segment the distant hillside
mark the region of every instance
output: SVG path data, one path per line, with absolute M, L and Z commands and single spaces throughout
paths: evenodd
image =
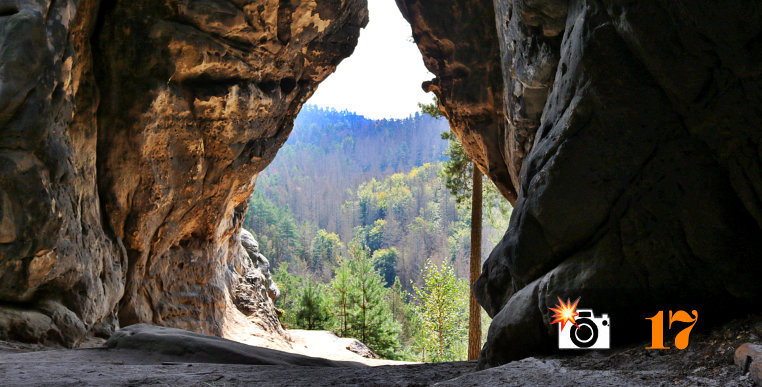
M 273 162 L 259 177 L 256 190 L 262 193 L 279 207 L 291 209 L 296 219 L 309 222 L 331 232 L 340 232 L 338 217 L 341 213 L 341 206 L 347 198 L 345 191 L 373 178 L 380 179 L 395 173 L 407 172 L 426 163 L 436 163 L 445 159 L 443 153 L 448 143 L 440 138 L 440 133 L 449 129 L 446 120 L 418 114 L 406 119 L 396 120 L 372 120 L 350 112 L 321 109 L 307 104 L 296 119 L 292 134 Z
M 298 116 L 293 133 L 273 162 L 259 177 L 244 226 L 254 232 L 264 253 L 276 267 L 282 263 L 288 263 L 290 272 L 300 275 L 309 274 L 328 281 L 340 256 L 346 256 L 350 241 L 358 241 L 370 249 L 371 254 L 380 249 L 397 255 L 393 264 L 388 264 L 385 275 L 388 282 L 399 276 L 405 287 L 419 280 L 420 271 L 427 259 L 452 265 L 461 278 L 467 277 L 470 218 L 469 209 L 456 208 L 455 200 L 440 175 L 448 142 L 441 139 L 440 134 L 448 129 L 447 121 L 420 114 L 403 120 L 371 120 L 352 113 L 327 110 L 306 106 Z M 489 251 L 491 240 L 497 238 L 503 230 L 497 231 L 487 222 L 485 213 L 483 251 Z
M 358 337 L 377 353 L 387 358 L 414 360 L 466 359 L 466 324 L 471 219 L 469 206 L 458 206 L 444 176 L 447 142 L 439 136 L 448 129 L 447 121 L 420 115 L 401 120 L 370 120 L 356 114 L 306 107 L 297 118 L 293 133 L 273 162 L 260 176 L 243 225 L 255 234 L 262 253 L 269 258 L 274 272 L 273 277 L 282 292 L 277 304 L 283 325 L 303 329 L 328 329 L 347 337 Z M 507 223 L 510 210 L 504 211 L 500 205 L 484 212 L 482 252 L 489 251 Z M 424 301 L 433 294 L 445 294 L 449 304 L 448 320 L 454 328 L 437 342 L 433 340 L 435 320 L 435 303 Z M 449 340 L 447 354 L 441 340 Z M 487 182 L 487 192 L 498 192 Z M 484 329 L 490 320 L 483 315 Z

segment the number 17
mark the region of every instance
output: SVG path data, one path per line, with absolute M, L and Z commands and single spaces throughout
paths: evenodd
M 697 321 L 698 317 L 698 312 L 695 310 L 692 311 L 693 318 L 690 317 L 687 312 L 680 310 L 674 313 L 670 309 L 669 314 L 669 325 L 668 329 L 671 329 L 672 323 L 676 321 L 688 323 L 692 322 L 692 324 L 679 332 L 675 337 L 675 347 L 681 350 L 685 349 L 688 345 L 690 332 Z M 645 349 L 670 349 L 664 346 L 664 315 L 663 311 L 659 311 L 655 316 L 645 319 L 647 320 L 651 320 L 652 328 L 652 338 L 651 346 Z

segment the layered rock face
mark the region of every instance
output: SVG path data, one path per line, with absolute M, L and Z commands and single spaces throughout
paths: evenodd
M 238 232 L 257 174 L 268 164 L 287 137 L 300 106 L 342 59 L 350 54 L 368 17 L 365 0 L 235 1 L 49 1 L 7 1 L 0 4 L 0 302 L 0 337 L 74 346 L 89 333 L 108 337 L 116 326 L 142 322 L 171 326 L 219 335 L 224 331 L 225 315 L 235 304 L 237 313 L 262 316 L 266 329 L 280 330 L 268 292 L 268 280 L 249 240 Z
M 411 23 L 414 38 L 423 56 L 426 67 L 438 77 L 422 85 L 425 91 L 434 92 L 438 99 L 440 111 L 448 118 L 452 129 L 482 171 L 494 181 L 497 187 L 511 202 L 515 201 L 518 184 L 517 175 L 518 168 L 510 168 L 511 153 L 506 153 L 506 138 L 508 134 L 502 114 L 503 98 L 502 74 L 497 36 L 494 26 L 492 4 L 488 1 L 417 1 L 397 0 L 397 4 L 405 17 Z
M 604 0 L 512 0 L 443 2 L 438 6 L 415 0 L 398 0 L 429 67 L 438 77 L 432 84 L 445 85 L 451 74 L 440 64 L 465 66 L 460 84 L 477 84 L 487 94 L 502 89 L 501 123 L 491 129 L 483 126 L 470 138 L 455 130 L 484 172 L 496 179 L 481 160 L 503 158 L 513 186 L 517 194 L 509 229 L 483 266 L 483 273 L 475 287 L 478 300 L 494 318 L 479 365 L 491 366 L 557 347 L 558 328 L 551 324 L 549 307 L 557 305 L 557 298 L 581 298 L 579 306 L 610 315 L 612 344 L 650 335 L 650 318 L 660 310 L 698 310 L 700 325 L 728 318 L 732 312 L 760 306 L 762 263 L 762 164 L 762 7 L 755 1 L 740 1 L 730 4 L 707 1 L 676 2 L 654 1 L 624 3 Z M 446 111 L 468 110 L 484 98 L 460 101 L 446 98 L 459 89 L 455 82 L 436 90 Z M 497 22 L 492 30 L 479 27 L 467 10 L 478 7 Z M 478 71 L 497 61 L 503 75 L 498 83 L 486 83 Z M 500 51 L 499 59 L 483 46 L 476 55 L 459 55 L 456 50 L 489 44 Z M 461 123 L 455 120 L 452 125 L 478 127 L 477 122 Z
M 231 242 L 246 208 L 243 204 L 253 190 L 256 174 L 264 168 L 287 138 L 299 108 L 321 80 L 333 71 L 340 60 L 351 53 L 368 15 L 361 1 L 237 1 L 120 2 L 102 11 L 102 26 L 94 33 L 101 102 L 98 118 L 103 130 L 99 139 L 99 187 L 111 228 L 125 242 L 129 263 L 126 288 L 119 312 L 120 323 L 151 322 L 194 330 L 199 319 L 202 333 L 219 333 L 227 278 L 223 275 L 231 264 L 236 244 Z
M 107 230 L 96 184 L 96 154 L 98 131 L 95 117 L 98 104 L 89 39 L 96 18 L 97 2 L 80 2 L 22 1 L 0 4 L 0 277 L 0 336 L 32 341 L 55 342 L 73 345 L 88 332 L 105 335 L 116 325 L 116 306 L 123 293 L 127 260 L 121 242 Z

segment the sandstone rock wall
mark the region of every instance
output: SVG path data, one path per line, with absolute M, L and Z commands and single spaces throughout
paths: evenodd
M 88 332 L 106 336 L 116 324 L 116 306 L 123 293 L 127 260 L 122 242 L 107 230 L 97 188 L 96 155 L 98 132 L 96 117 L 98 103 L 89 38 L 96 19 L 97 1 L 4 1 L 0 7 L 0 275 L 0 336 L 25 340 L 74 345 Z
M 225 311 L 236 304 L 248 314 L 236 293 L 248 283 L 257 289 L 257 278 L 264 278 L 240 243 L 239 228 L 257 175 L 272 159 L 289 134 L 295 114 L 317 86 L 354 47 L 368 16 L 365 0 L 105 1 L 35 1 L 0 2 L 0 267 L 0 337 L 74 345 L 89 333 L 108 337 L 115 327 L 144 321 L 219 335 L 224 331 Z M 274 311 L 265 289 L 252 299 L 273 318 Z M 263 324 L 278 330 L 277 318 Z
M 226 286 L 225 269 L 231 265 L 230 238 L 241 227 L 238 222 L 245 212 L 244 203 L 252 191 L 257 173 L 266 167 L 287 138 L 298 109 L 316 87 L 352 49 L 368 15 L 361 1 L 238 1 L 122 2 L 102 11 L 102 24 L 95 35 L 97 73 L 102 94 L 98 120 L 105 129 L 99 139 L 99 187 L 111 228 L 124 241 L 129 261 L 126 290 L 118 312 L 121 323 L 149 322 L 189 329 L 200 319 L 203 333 L 219 334 L 222 305 L 209 308 L 209 302 L 221 303 Z
M 515 166 L 510 162 L 517 156 L 511 148 L 505 146 L 508 134 L 502 113 L 503 99 L 502 74 L 498 39 L 494 25 L 494 14 L 491 1 L 469 0 L 445 1 L 395 0 L 403 15 L 411 24 L 414 39 L 423 55 L 425 65 L 437 78 L 423 84 L 424 90 L 432 92 L 438 97 L 440 109 L 450 121 L 451 127 L 482 171 L 494 181 L 497 187 L 511 202 L 515 201 L 518 184 L 516 177 L 520 166 Z
M 484 92 L 502 90 L 501 125 L 479 128 L 479 142 L 464 131 L 457 131 L 470 155 L 484 168 L 483 160 L 503 158 L 511 180 L 488 173 L 517 191 L 510 227 L 485 264 L 476 288 L 477 299 L 494 318 L 480 361 L 481 366 L 491 366 L 557 347 L 557 327 L 550 325 L 549 309 L 558 299 L 582 297 L 580 305 L 611 316 L 613 344 L 646 336 L 650 330 L 644 319 L 661 310 L 698 309 L 702 325 L 728 318 L 732 313 L 759 306 L 762 289 L 762 217 L 760 213 L 762 108 L 762 9 L 758 2 L 666 1 L 619 2 L 603 0 L 509 0 L 453 2 L 450 8 L 413 0 L 398 0 L 429 69 L 438 76 L 432 83 L 454 128 L 477 124 L 477 117 L 465 117 L 472 123 L 460 123 L 451 111 L 483 101 L 479 93 L 459 94 L 459 83 L 446 83 L 450 74 L 442 63 L 463 64 L 463 82 Z M 468 9 L 483 8 L 482 18 L 496 18 L 492 28 L 474 22 Z M 482 69 L 495 66 L 503 70 L 500 80 L 473 77 Z M 468 47 L 499 45 L 499 59 L 485 49 L 474 54 Z M 452 93 L 462 95 L 464 102 L 447 98 Z M 436 18 L 443 13 L 448 20 L 442 27 Z

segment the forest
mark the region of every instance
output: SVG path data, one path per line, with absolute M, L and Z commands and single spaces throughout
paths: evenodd
M 446 119 L 421 114 L 398 120 L 370 120 L 350 112 L 321 109 L 307 105 L 299 115 L 291 136 L 271 165 L 259 176 L 244 224 L 255 236 L 262 252 L 269 260 L 282 295 L 277 302 L 283 323 L 287 328 L 328 329 L 341 336 L 358 338 L 384 358 L 423 361 L 461 360 L 465 358 L 467 337 L 468 265 L 470 246 L 470 203 L 465 192 L 453 192 L 453 170 L 459 144 L 450 133 Z M 507 225 L 510 208 L 485 179 L 485 212 L 482 251 L 489 251 Z

